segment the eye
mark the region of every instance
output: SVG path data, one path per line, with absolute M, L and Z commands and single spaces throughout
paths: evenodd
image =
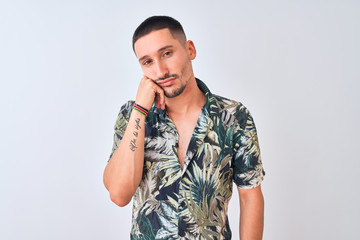
M 171 51 L 167 51 L 165 52 L 164 52 L 163 56 L 165 57 L 171 55 L 172 52 Z
M 143 65 L 148 65 L 153 61 L 149 60 L 145 60 L 143 63 Z

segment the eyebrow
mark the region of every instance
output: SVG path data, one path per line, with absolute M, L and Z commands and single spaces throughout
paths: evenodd
M 159 49 L 158 50 L 157 52 L 160 52 L 168 48 L 170 48 L 174 46 L 172 45 L 167 45 Z M 140 62 L 149 56 L 147 55 L 144 56 L 140 58 L 139 57 L 139 62 Z

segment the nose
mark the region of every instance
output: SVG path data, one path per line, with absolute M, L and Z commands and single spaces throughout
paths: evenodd
M 155 74 L 157 78 L 157 79 L 162 78 L 166 75 L 168 75 L 169 74 L 167 66 L 164 62 L 160 60 L 161 61 L 157 61 L 155 65 L 156 66 L 155 69 Z

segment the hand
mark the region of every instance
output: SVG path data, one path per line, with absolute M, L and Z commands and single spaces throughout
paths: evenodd
M 154 102 L 155 101 L 157 107 L 163 109 L 165 109 L 165 98 L 163 89 L 158 86 L 153 80 L 145 76 L 141 79 L 141 80 L 139 85 L 135 102 L 141 106 L 149 110 Z

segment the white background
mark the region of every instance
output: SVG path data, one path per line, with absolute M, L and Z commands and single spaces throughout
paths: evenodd
M 241 102 L 250 109 L 257 126 L 266 176 L 262 186 L 266 202 L 264 240 L 335 239 L 360 239 L 358 218 L 360 213 L 359 172 L 360 99 L 359 95 L 360 65 L 360 2 L 347 0 L 263 1 L 258 0 L 226 1 L 100 1 L 82 0 L 60 1 L 33 1 L 1 0 L 0 5 L 0 142 L 0 240 L 44 239 L 129 239 L 131 206 L 120 208 L 111 202 L 102 183 L 102 174 L 112 146 L 113 128 L 120 106 L 129 99 L 134 99 L 139 80 L 142 74 L 131 48 L 131 39 L 134 29 L 147 17 L 160 14 L 173 16 L 182 23 L 189 39 L 194 41 L 199 55 L 193 62 L 196 76 L 204 81 L 213 92 Z M 237 192 L 234 192 L 229 213 L 234 239 L 238 239 L 238 223 L 239 209 Z

